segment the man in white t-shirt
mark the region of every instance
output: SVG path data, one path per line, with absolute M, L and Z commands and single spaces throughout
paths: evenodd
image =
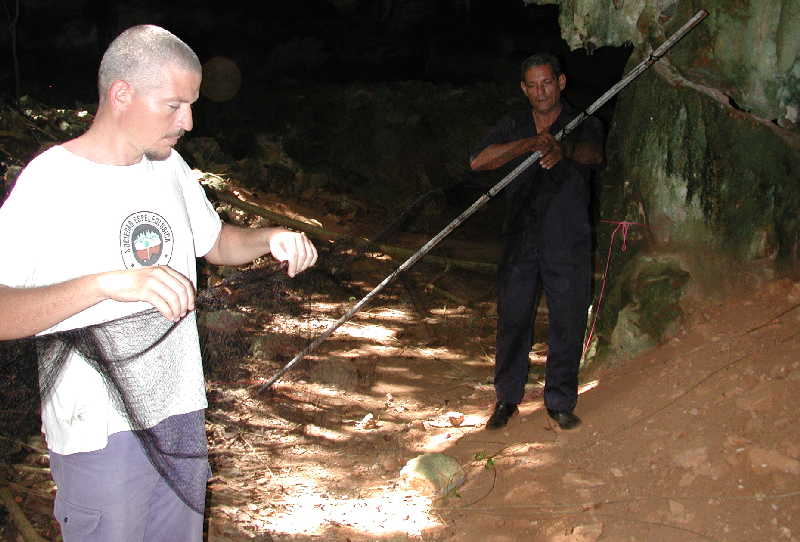
M 0 212 L 0 231 L 4 231 L 4 250 L 0 252 L 0 340 L 79 328 L 110 321 L 153 308 L 175 325 L 162 344 L 141 356 L 132 372 L 133 389 L 146 390 L 148 399 L 137 412 L 138 421 L 155 435 L 167 435 L 180 448 L 182 441 L 205 441 L 203 411 L 207 407 L 194 311 L 197 256 L 214 264 L 241 265 L 267 253 L 287 264 L 290 277 L 315 264 L 317 252 L 305 236 L 279 228 L 245 229 L 222 223 L 184 161 L 172 148 L 192 124 L 191 104 L 198 99 L 202 66 L 188 45 L 162 28 L 143 24 L 126 30 L 112 42 L 103 57 L 98 76 L 99 104 L 93 123 L 84 135 L 43 152 L 27 166 Z M 52 474 L 58 486 L 55 510 L 65 541 L 199 541 L 202 537 L 202 508 L 208 469 L 206 460 L 178 467 L 200 481 L 192 496 L 181 495 L 156 471 L 131 429 L 130 417 L 121 412 L 100 374 L 76 354 L 72 354 L 42 408 L 43 427 L 50 452 Z

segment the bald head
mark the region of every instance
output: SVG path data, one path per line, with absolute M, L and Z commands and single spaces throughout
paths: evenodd
M 98 84 L 100 103 L 104 102 L 109 89 L 115 80 L 123 80 L 135 87 L 143 89 L 158 87 L 162 82 L 165 67 L 173 66 L 189 71 L 200 73 L 202 69 L 198 58 L 189 46 L 172 33 L 160 27 L 152 25 L 139 25 L 127 29 L 112 41 L 102 58 L 98 76 Z

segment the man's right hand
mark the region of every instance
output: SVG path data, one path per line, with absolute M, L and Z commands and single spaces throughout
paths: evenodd
M 180 273 L 166 266 L 155 266 L 131 270 L 107 272 L 97 275 L 97 284 L 104 297 L 122 302 L 143 301 L 152 305 L 166 318 L 174 322 L 178 321 L 195 308 L 195 288 L 189 279 Z
M 528 147 L 531 152 L 539 152 L 542 157 L 545 156 L 551 152 L 556 142 L 555 138 L 547 132 L 539 135 L 528 138 Z

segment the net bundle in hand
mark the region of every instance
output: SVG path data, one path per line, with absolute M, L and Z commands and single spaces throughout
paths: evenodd
M 38 395 L 43 405 L 50 397 L 64 370 L 76 361 L 75 353 L 101 375 L 114 408 L 126 421 L 141 443 L 149 459 L 157 471 L 188 506 L 203 514 L 208 471 L 196 468 L 198 461 L 208 462 L 207 440 L 201 414 L 162 418 L 182 380 L 181 343 L 173 332 L 181 326 L 196 326 L 196 315 L 193 311 L 177 323 L 167 320 L 155 308 L 96 325 L 3 343 L 3 367 L 17 382 L 7 384 L 15 393 L 5 395 L 0 410 L 14 412 L 16 420 L 3 419 L 3 432 L 15 431 L 10 422 L 32 417 L 37 401 L 21 392 L 23 375 L 30 372 L 31 354 L 38 358 Z M 230 293 L 235 288 L 237 298 L 258 295 L 272 312 L 299 312 L 295 306 L 298 296 L 290 296 L 287 288 L 302 289 L 304 284 L 320 278 L 308 272 L 304 277 L 289 281 L 278 268 L 238 272 L 215 287 L 200 291 L 196 301 L 198 311 L 210 311 L 231 308 Z M 227 333 L 215 330 L 203 334 L 204 341 L 231 343 L 234 347 L 245 338 L 238 332 Z

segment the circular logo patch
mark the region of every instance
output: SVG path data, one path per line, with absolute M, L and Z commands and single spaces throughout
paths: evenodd
M 157 213 L 142 211 L 130 215 L 123 221 L 120 231 L 120 244 L 121 254 L 126 268 L 144 267 L 158 265 L 165 265 L 170 262 L 174 243 L 172 231 L 166 220 Z

